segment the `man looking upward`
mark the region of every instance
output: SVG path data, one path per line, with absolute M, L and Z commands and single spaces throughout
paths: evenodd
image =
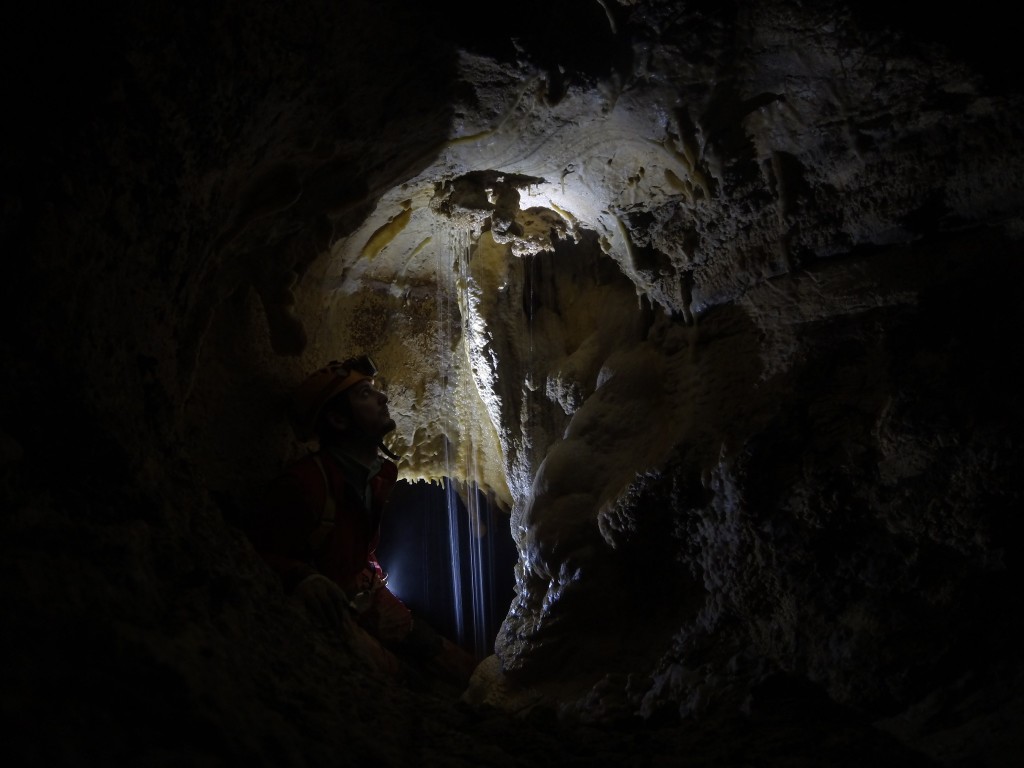
M 412 613 L 387 587 L 387 574 L 376 557 L 385 503 L 398 478 L 398 467 L 381 439 L 397 427 L 389 412 L 387 396 L 375 387 L 376 368 L 367 356 L 333 362 L 309 376 L 294 392 L 291 411 L 296 434 L 302 440 L 318 440 L 319 448 L 293 464 L 271 484 L 255 515 L 248 534 L 258 552 L 280 577 L 285 590 L 302 604 L 313 623 L 325 631 L 344 635 L 379 670 L 397 679 L 413 680 L 427 674 L 464 689 L 476 663 L 471 654 L 440 635 Z

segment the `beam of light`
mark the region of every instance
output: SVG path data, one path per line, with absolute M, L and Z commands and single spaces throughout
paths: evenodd
M 491 653 L 492 641 L 488 619 L 488 586 L 493 580 L 489 572 L 490 560 L 484 556 L 483 547 L 487 538 L 487 527 L 481 512 L 477 482 L 480 469 L 477 465 L 473 425 L 459 425 L 458 432 L 462 441 L 457 456 L 452 455 L 450 442 L 445 440 L 445 494 L 447 505 L 454 620 L 460 644 L 473 650 L 478 659 Z M 453 333 L 458 333 L 462 342 L 461 346 L 468 356 L 475 330 L 472 324 L 469 265 L 472 237 L 467 229 L 455 227 L 448 231 L 447 241 L 439 251 L 438 275 L 449 275 L 450 281 L 438 279 L 439 330 L 444 338 L 438 339 L 444 372 L 453 370 L 449 350 L 455 347 Z M 451 399 L 458 389 L 452 380 L 444 382 L 441 421 L 447 434 L 452 434 L 452 415 L 466 413 Z M 464 505 L 460 505 L 459 493 L 451 478 L 466 477 Z M 461 327 L 455 329 L 453 318 L 455 311 L 459 312 Z M 445 283 L 455 287 L 454 292 L 446 291 Z M 458 461 L 466 466 L 455 466 Z

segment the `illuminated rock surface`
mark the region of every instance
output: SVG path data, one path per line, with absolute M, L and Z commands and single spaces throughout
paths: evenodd
M 365 3 L 230 4 L 195 12 L 164 1 L 101 16 L 24 11 L 10 25 L 3 223 L 6 258 L 0 451 L 3 510 L 4 706 L 19 764 L 494 765 L 1017 765 L 1021 756 L 1021 434 L 1024 147 L 1019 65 L 1009 31 L 914 17 L 876 4 L 573 2 L 520 4 L 500 16 L 468 3 Z M 462 699 L 392 688 L 371 677 L 344 648 L 326 645 L 290 606 L 240 533 L 246 507 L 282 461 L 301 455 L 280 408 L 287 390 L 313 367 L 361 350 L 379 363 L 398 427 L 391 440 L 405 480 L 479 485 L 507 517 L 518 554 L 515 596 L 488 656 Z

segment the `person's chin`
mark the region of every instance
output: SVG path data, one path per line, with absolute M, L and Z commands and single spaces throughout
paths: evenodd
M 394 419 L 389 418 L 386 422 L 382 431 L 382 434 L 388 434 L 396 429 L 397 425 Z

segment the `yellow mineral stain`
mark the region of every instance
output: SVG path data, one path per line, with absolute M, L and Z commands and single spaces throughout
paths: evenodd
M 390 219 L 373 233 L 362 248 L 360 256 L 364 259 L 372 260 L 406 227 L 411 217 L 412 209 L 408 208 Z
M 447 142 L 445 146 L 451 147 L 463 144 L 473 143 L 482 139 L 494 133 L 494 130 L 489 129 L 477 133 L 451 139 Z
M 410 258 L 416 255 L 420 252 L 432 241 L 432 237 L 427 237 L 418 244 L 410 255 Z
M 568 211 L 551 202 L 550 204 L 551 208 L 559 214 L 565 221 L 571 225 L 575 225 L 578 221 L 576 217 Z

